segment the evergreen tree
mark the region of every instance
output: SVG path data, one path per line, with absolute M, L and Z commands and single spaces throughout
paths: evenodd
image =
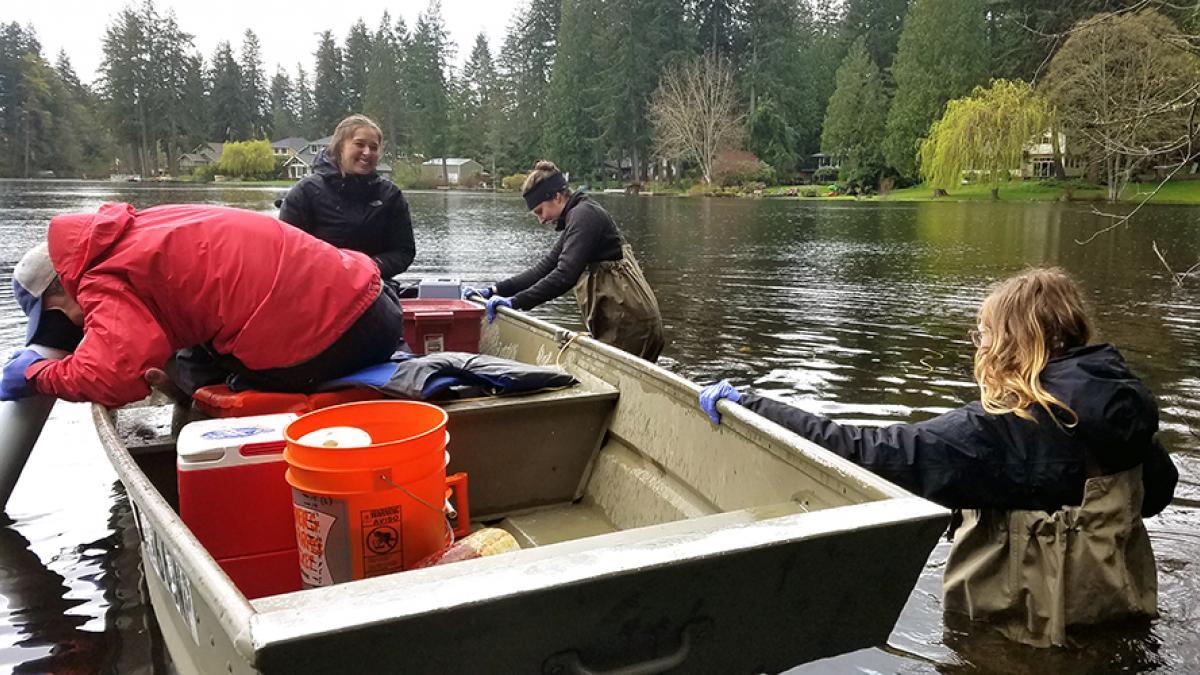
M 145 79 L 149 75 L 139 66 L 142 62 L 143 25 L 137 14 L 129 7 L 120 11 L 106 30 L 102 40 L 101 87 L 104 97 L 110 125 L 116 141 L 124 151 L 115 168 L 117 172 L 144 172 L 146 149 L 144 130 L 146 116 L 143 109 L 146 95 Z
M 247 138 L 269 138 L 271 134 L 271 119 L 266 81 L 258 38 L 252 30 L 247 29 L 244 34 L 241 56 L 240 71 L 242 79 L 242 92 L 241 97 L 250 121 L 250 134 Z
M 243 78 L 229 42 L 223 41 L 218 43 L 212 59 L 210 75 L 211 86 L 210 91 L 211 110 L 210 137 L 213 142 L 224 142 L 244 140 L 252 137 L 252 124 L 250 112 L 242 102 Z
M 529 6 L 517 13 L 509 26 L 498 61 L 498 67 L 504 100 L 504 120 L 498 136 L 503 142 L 500 152 L 501 164 L 509 171 L 526 170 L 545 153 L 542 145 L 545 117 L 543 106 L 547 98 L 557 45 L 559 17 L 559 0 L 532 0 Z
M 849 43 L 860 37 L 864 38 L 866 48 L 872 61 L 885 71 L 891 66 L 897 49 L 903 20 L 909 5 L 909 0 L 847 0 L 841 25 L 844 39 Z
M 747 96 L 750 126 L 749 149 L 784 175 L 792 174 L 799 166 L 803 154 L 802 141 L 795 129 L 819 126 L 819 120 L 807 119 L 803 116 L 806 110 L 802 87 L 804 62 L 800 57 L 802 29 L 796 3 L 792 0 L 746 0 L 743 9 L 744 20 L 740 38 L 741 80 Z M 760 100 L 772 103 L 768 109 L 759 114 Z
M 385 151 L 394 157 L 398 152 L 407 152 L 408 148 L 400 133 L 402 127 L 404 99 L 400 82 L 400 72 L 403 67 L 401 50 L 389 14 L 385 11 L 371 44 L 362 111 L 379 124 L 385 138 Z
M 602 132 L 609 157 L 620 162 L 629 161 L 633 178 L 640 181 L 646 176 L 645 163 L 650 154 L 651 130 L 647 120 L 650 96 L 658 85 L 664 65 L 682 56 L 690 44 L 683 35 L 683 5 L 675 0 L 613 0 L 604 7 L 600 20 L 604 28 L 601 34 L 600 51 L 608 56 L 603 74 L 603 93 Z
M 595 76 L 599 69 L 594 33 L 599 21 L 597 4 L 582 0 L 562 0 L 557 54 L 550 84 L 546 125 L 544 129 L 544 145 L 548 154 L 563 170 L 579 176 L 596 174 L 602 165 L 603 153 L 600 144 L 600 117 L 603 111 L 601 82 Z
M 41 47 L 32 31 L 27 31 L 14 21 L 0 27 L 0 175 L 11 176 L 23 175 L 24 169 L 22 158 L 23 134 L 22 81 L 25 68 L 25 55 L 30 54 L 40 54 Z
M 320 135 L 316 132 L 317 126 L 315 119 L 315 107 L 307 73 L 301 65 L 297 62 L 297 74 L 295 82 L 295 99 L 294 104 L 297 116 L 297 123 L 300 135 L 309 140 L 316 140 Z
M 819 0 L 800 4 L 797 27 L 799 45 L 791 99 L 780 103 L 786 106 L 786 121 L 794 134 L 799 162 L 808 154 L 817 151 L 827 103 L 834 89 L 834 75 L 843 55 L 840 39 L 841 16 L 836 7 L 827 4 L 827 0 Z M 755 148 L 758 141 L 752 139 Z
M 448 81 L 447 73 L 449 61 L 452 57 L 452 48 L 441 14 L 440 1 L 432 0 L 426 10 L 418 17 L 405 58 L 410 78 L 406 84 L 412 107 L 411 124 L 414 149 L 428 158 L 445 157 L 449 147 L 448 124 L 449 120 Z M 442 173 L 445 180 L 445 166 Z
M 15 148 L 19 154 L 19 175 L 26 178 L 54 164 L 52 156 L 59 131 L 56 127 L 56 94 L 60 94 L 62 88 L 55 73 L 38 52 L 30 52 L 23 54 L 18 89 L 20 109 Z M 64 142 L 73 140 L 67 137 Z
M 868 187 L 874 187 L 884 167 L 882 148 L 888 103 L 880 70 L 872 59 L 867 46 L 868 35 L 863 34 L 856 39 L 836 73 L 836 87 L 827 107 L 821 142 L 822 151 L 841 164 L 842 179 Z
M 739 8 L 739 0 L 693 0 L 690 13 L 697 30 L 697 43 L 701 51 L 735 61 L 735 47 Z
M 916 155 L 919 142 L 927 133 L 932 122 L 940 116 L 948 100 L 965 95 L 987 78 L 987 66 L 980 49 L 986 42 L 983 0 L 914 0 L 905 18 L 893 69 L 896 91 L 887 120 L 884 148 L 887 161 L 902 177 L 916 178 Z
M 296 136 L 299 132 L 294 104 L 294 94 L 291 81 L 289 77 L 282 67 L 278 67 L 276 72 L 271 81 L 269 100 L 272 133 L 275 140 Z
M 456 82 L 454 133 L 455 152 L 463 157 L 475 158 L 483 162 L 495 159 L 490 145 L 493 135 L 492 131 L 497 92 L 497 78 L 486 36 L 482 31 L 477 36 L 468 60 L 464 66 L 461 78 Z
M 363 112 L 367 86 L 372 40 L 365 24 L 361 18 L 353 24 L 347 37 L 343 54 L 343 69 L 345 92 L 345 103 L 348 111 L 354 113 Z
M 188 56 L 185 50 L 192 46 L 193 36 L 182 31 L 172 11 L 164 17 L 156 17 L 148 2 L 143 20 L 150 29 L 147 33 L 149 40 L 147 47 L 153 69 L 150 112 L 152 134 L 165 154 L 168 174 L 173 175 L 178 174 L 178 160 L 182 151 L 181 142 L 188 132 L 189 120 L 188 108 L 196 104 L 189 99 L 187 89 L 188 67 Z
M 342 67 L 342 53 L 335 43 L 331 31 L 326 30 L 320 34 L 320 40 L 316 55 L 316 66 L 313 89 L 314 99 L 313 111 L 315 132 L 318 136 L 322 137 L 332 134 L 336 126 L 349 112 L 346 102 L 345 86 Z
M 186 104 L 183 117 L 182 140 L 185 151 L 189 151 L 200 144 L 208 141 L 211 124 L 209 80 L 206 76 L 206 67 L 202 55 L 196 51 L 185 58 L 184 73 L 183 99 Z
M 84 153 L 86 140 L 84 135 L 92 130 L 88 127 L 88 92 L 79 80 L 65 51 L 60 50 L 54 65 L 54 70 L 59 90 L 55 101 L 56 135 L 53 157 L 49 167 L 59 177 L 84 175 Z

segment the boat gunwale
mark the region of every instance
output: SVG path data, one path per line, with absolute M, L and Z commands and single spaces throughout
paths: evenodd
M 92 414 L 100 441 L 126 491 L 128 497 L 140 515 L 135 521 L 139 531 L 139 550 L 144 561 L 147 557 L 145 535 L 140 532 L 143 518 L 152 527 L 165 546 L 173 548 L 173 561 L 182 568 L 194 594 L 198 594 L 213 611 L 219 624 L 239 654 L 248 662 L 254 662 L 252 624 L 256 611 L 245 597 L 226 576 L 210 553 L 200 543 L 138 465 L 117 432 L 115 411 L 98 404 L 92 404 Z M 150 573 L 150 565 L 146 565 L 144 573 Z M 167 611 L 177 610 L 173 603 Z
M 598 535 L 443 566 L 405 572 L 402 576 L 376 577 L 330 587 L 273 596 L 254 601 L 257 614 L 252 628 L 255 648 L 261 650 L 324 635 L 355 631 L 464 607 L 503 600 L 526 594 L 562 589 L 599 580 L 607 580 L 675 566 L 828 537 L 852 530 L 866 530 L 947 518 L 948 511 L 920 497 L 910 497 L 894 500 L 883 500 L 749 521 L 731 522 L 746 516 L 747 509 Z

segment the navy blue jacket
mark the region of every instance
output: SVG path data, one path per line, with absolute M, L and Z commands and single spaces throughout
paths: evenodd
M 407 270 L 415 256 L 415 244 L 409 207 L 398 186 L 375 173 L 365 175 L 349 174 L 344 177 L 322 149 L 314 163 L 314 173 L 301 180 L 289 190 L 281 205 L 280 219 L 340 248 L 363 252 L 375 259 L 384 280 Z
M 1159 424 L 1156 402 L 1146 387 L 1130 372 L 1117 349 L 1104 343 L 1074 349 L 1050 361 L 1040 376 L 1043 387 L 1078 414 L 1079 422 L 1074 427 L 1058 426 L 1040 406 L 1032 407 L 1033 421 L 1010 414 L 996 415 L 985 412 L 978 401 L 920 423 L 873 427 L 845 425 L 754 394 L 743 394 L 742 405 L 908 490 L 949 508 L 1053 511 L 1082 502 L 1085 481 L 1089 476 L 1114 474 L 1142 464 L 1145 489 L 1143 516 L 1158 514 L 1171 500 L 1179 474 L 1156 436 Z

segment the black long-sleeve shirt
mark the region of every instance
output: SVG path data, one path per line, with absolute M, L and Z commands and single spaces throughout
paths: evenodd
M 529 309 L 562 295 L 573 288 L 590 263 L 622 259 L 623 238 L 615 222 L 605 210 L 582 193 L 577 192 L 570 197 L 556 224 L 556 231 L 562 232 L 555 244 L 539 262 L 522 272 L 496 284 L 497 295 L 511 298 L 514 309 Z
M 363 252 L 374 259 L 385 279 L 404 272 L 412 263 L 416 250 L 409 207 L 400 189 L 393 183 L 374 173 L 365 175 L 343 174 L 322 152 L 315 161 L 315 172 L 301 180 L 289 190 L 282 203 L 279 218 L 337 247 Z
M 1142 464 L 1145 493 L 1142 507 L 1145 517 L 1159 513 L 1170 502 L 1179 474 L 1156 435 L 1159 422 L 1154 397 L 1128 369 L 1115 347 L 1101 344 L 1074 349 L 1051 361 L 1041 374 L 1042 385 L 1079 416 L 1076 426 L 1058 426 L 1040 406 L 1032 406 L 1033 421 L 1010 414 L 997 415 L 986 412 L 978 401 L 922 422 L 881 427 L 865 427 L 843 424 L 755 394 L 742 394 L 741 405 L 913 492 L 949 508 L 1056 511 L 1063 506 L 1081 504 L 1085 480 L 1096 472 L 1107 476 Z

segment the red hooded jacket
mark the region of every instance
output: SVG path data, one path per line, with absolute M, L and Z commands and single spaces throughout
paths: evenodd
M 202 205 L 168 205 L 137 211 L 129 204 L 104 204 L 96 214 L 67 214 L 51 219 L 48 236 L 50 256 L 66 290 L 84 311 L 84 338 L 74 353 L 61 360 L 44 360 L 31 365 L 25 373 L 38 393 L 114 406 L 141 399 L 150 392 L 142 377 L 149 368 L 161 368 L 176 350 L 208 343 L 219 353 L 232 355 L 254 370 L 292 366 L 315 357 L 342 335 L 379 295 L 381 283 L 377 267 L 365 254 L 336 248 L 270 216 L 243 210 Z

